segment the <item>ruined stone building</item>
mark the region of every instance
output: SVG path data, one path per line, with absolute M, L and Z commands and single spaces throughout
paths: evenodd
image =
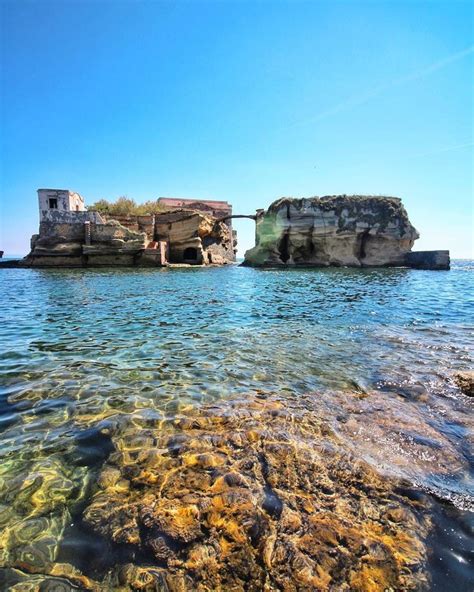
M 205 212 L 219 219 L 225 216 L 232 216 L 232 205 L 226 201 L 208 200 L 201 200 L 182 198 L 159 197 L 157 201 L 163 208 L 168 210 L 185 209 L 195 210 Z
M 83 197 L 77 193 L 68 190 L 54 189 L 38 189 L 38 196 L 40 215 L 40 221 L 49 219 L 53 219 L 56 213 L 75 212 L 84 212 L 86 209 Z
M 68 190 L 52 189 L 38 189 L 38 196 L 40 224 L 38 233 L 31 238 L 31 251 L 24 261 L 27 266 L 93 266 L 108 265 L 163 266 L 171 263 L 196 265 L 225 264 L 235 261 L 236 237 L 231 225 L 232 206 L 226 202 L 162 198 L 163 212 L 155 215 L 135 216 L 107 216 L 96 211 L 86 209 L 84 199 L 77 193 Z

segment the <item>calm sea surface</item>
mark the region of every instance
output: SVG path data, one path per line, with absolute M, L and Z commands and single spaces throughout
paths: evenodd
M 439 452 L 432 464 L 398 462 L 395 452 L 367 448 L 360 453 L 388 473 L 405 478 L 433 499 L 434 530 L 431 536 L 429 566 L 433 590 L 472 590 L 473 512 L 472 465 L 472 400 L 462 394 L 451 379 L 454 372 L 474 368 L 473 298 L 474 294 L 474 262 L 456 261 L 448 273 L 402 269 L 370 270 L 329 269 L 319 270 L 259 270 L 237 267 L 226 268 L 155 270 L 1 270 L 0 463 L 0 526 L 8 534 L 30 509 L 34 515 L 53 516 L 58 498 L 69 513 L 67 522 L 49 520 L 49 537 L 58 561 L 68 562 L 89 573 L 113 568 L 114 557 L 94 564 L 90 556 L 94 541 L 77 526 L 96 473 L 111 452 L 111 443 L 96 427 L 112 407 L 126 415 L 139 408 L 154 408 L 171 415 L 187 404 L 196 405 L 254 393 L 322 395 L 330 412 L 332 392 L 375 392 L 406 415 L 406 424 L 423 422 L 439 436 L 438 448 L 448 446 L 457 460 L 456 468 L 440 477 L 436 464 Z M 28 540 L 14 546 L 10 534 L 0 539 L 3 566 L 14 565 Z M 56 492 L 32 486 L 37 474 L 44 480 L 49 473 Z M 334 415 L 340 412 L 334 398 Z

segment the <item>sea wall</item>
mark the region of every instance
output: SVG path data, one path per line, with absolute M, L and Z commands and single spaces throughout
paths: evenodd
M 362 267 L 404 265 L 408 254 L 419 235 L 411 223 L 400 199 L 395 197 L 339 195 L 298 199 L 283 198 L 275 202 L 257 217 L 256 246 L 245 253 L 245 264 L 253 266 L 339 266 Z
M 407 253 L 405 262 L 407 266 L 417 269 L 446 270 L 450 269 L 450 256 L 448 250 L 438 250 L 436 251 L 425 251 L 411 252 Z

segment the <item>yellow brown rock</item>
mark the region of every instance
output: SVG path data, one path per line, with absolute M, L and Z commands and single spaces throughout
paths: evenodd
M 170 592 L 207 591 L 343 591 L 422 590 L 427 587 L 424 565 L 426 552 L 424 540 L 430 526 L 423 505 L 396 491 L 397 481 L 381 475 L 363 460 L 356 458 L 344 439 L 323 417 L 321 402 L 316 403 L 311 397 L 282 401 L 275 397 L 258 397 L 224 402 L 218 407 L 187 408 L 178 418 L 138 430 L 134 420 L 125 421 L 112 437 L 115 449 L 97 482 L 101 484 L 84 513 L 84 519 L 94 530 L 116 543 L 127 542 L 149 558 L 149 567 L 130 566 L 121 570 L 120 583 L 127 590 L 152 590 L 154 585 L 164 585 Z M 142 444 L 139 455 L 130 456 L 139 440 Z M 127 489 L 116 489 L 121 479 L 130 483 Z
M 465 371 L 463 372 L 457 372 L 454 377 L 454 379 L 457 385 L 465 395 L 469 396 L 474 397 L 474 371 Z

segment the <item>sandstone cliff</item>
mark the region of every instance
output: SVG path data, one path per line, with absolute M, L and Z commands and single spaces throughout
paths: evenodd
M 234 262 L 233 238 L 231 229 L 223 222 L 218 221 L 213 217 L 198 211 L 184 210 L 176 210 L 156 215 L 155 220 L 155 238 L 168 242 L 169 248 L 169 261 L 177 263 L 222 264 Z
M 307 265 L 312 266 L 349 266 L 354 267 L 404 265 L 406 255 L 419 235 L 410 222 L 400 199 L 392 197 L 339 195 L 298 199 L 283 198 L 275 202 L 257 218 L 256 246 L 245 253 L 244 265 L 261 266 Z

